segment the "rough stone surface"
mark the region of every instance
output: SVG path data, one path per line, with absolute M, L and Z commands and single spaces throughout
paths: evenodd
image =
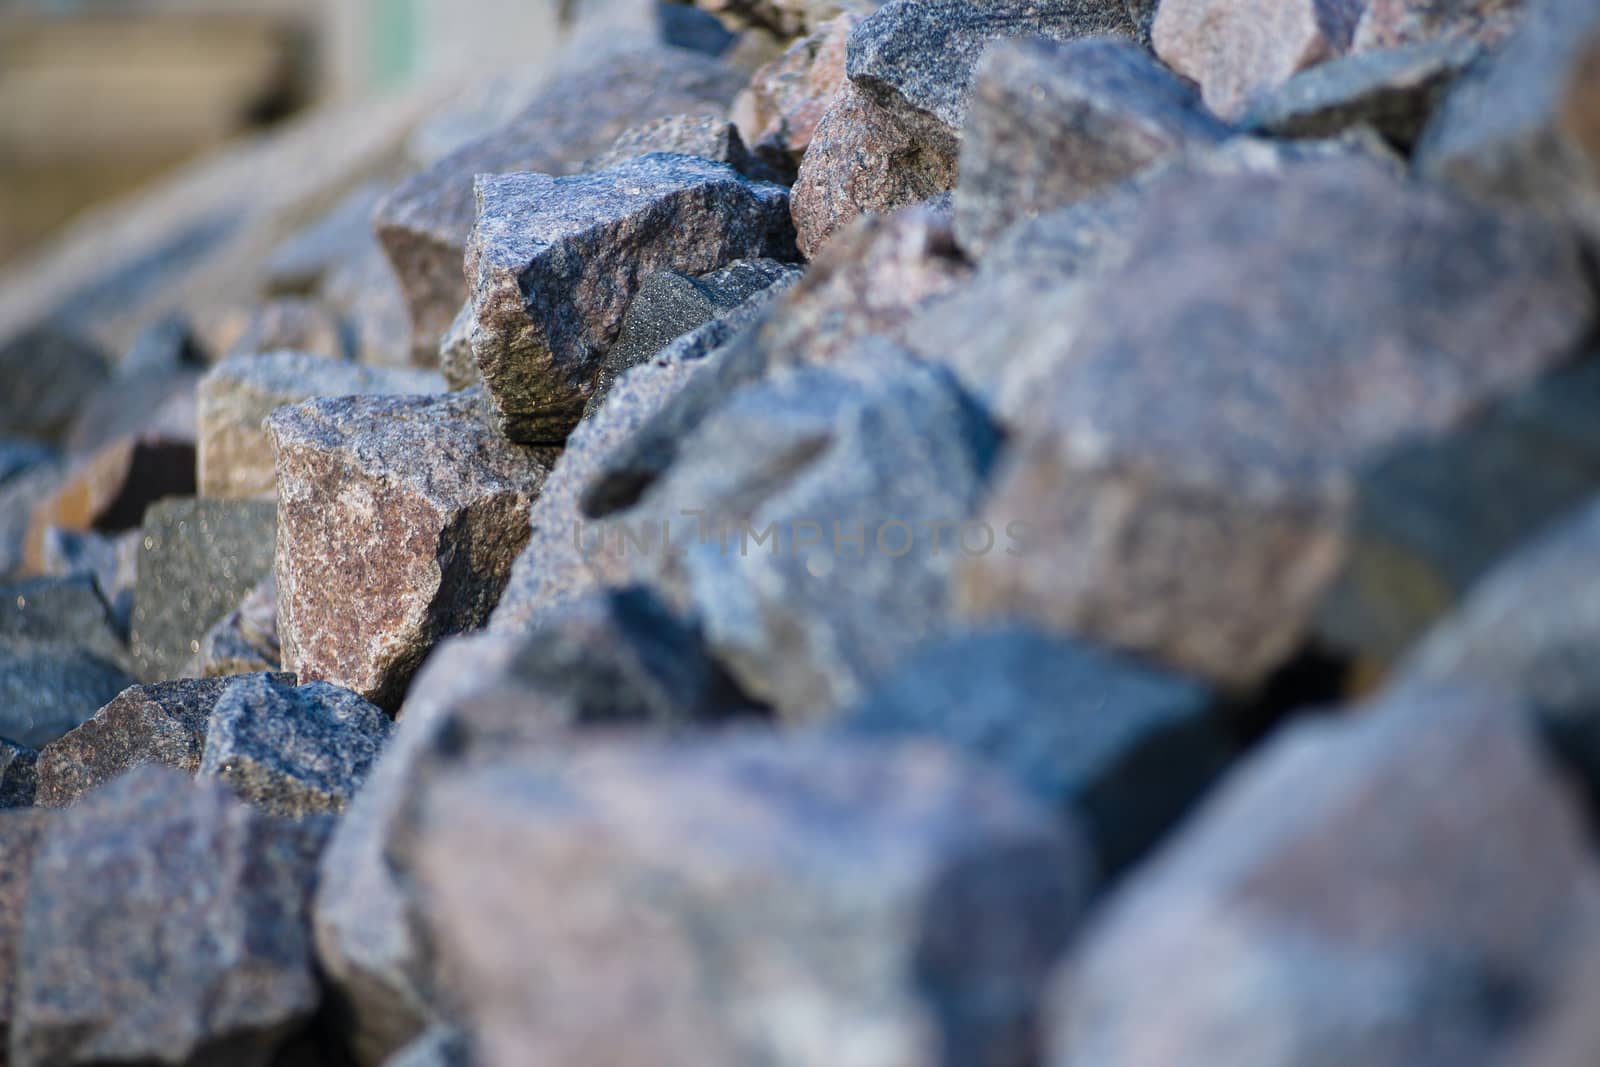
M 177 677 L 196 654 L 208 630 L 236 607 L 272 571 L 276 534 L 276 505 L 270 501 L 185 498 L 160 502 L 147 511 L 138 560 L 138 580 L 129 644 L 140 677 L 152 682 Z
M 385 1067 L 475 1067 L 469 1039 L 464 1031 L 448 1025 L 434 1025 L 383 1062 Z
M 1584 828 L 1568 791 L 1542 764 L 1513 698 L 1492 689 L 1438 689 L 1394 698 L 1353 716 L 1302 725 L 1272 741 L 1226 782 L 1177 843 L 1134 874 L 1081 943 L 1059 992 L 1052 1063 L 1151 1065 L 1187 1060 L 1248 1066 L 1291 1063 L 1308 1067 L 1486 1062 L 1539 1008 L 1574 944 L 1600 920 L 1600 896 Z M 1181 996 L 1151 998 L 1154 986 L 1184 991 Z
M 82 403 L 111 375 L 108 363 L 98 347 L 61 330 L 44 327 L 0 342 L 0 379 L 6 382 L 6 395 L 0 406 L 0 436 L 15 436 L 50 441 L 62 441 Z
M 0 645 L 13 648 L 53 645 L 75 648 L 98 656 L 109 663 L 122 664 L 127 661 L 127 650 L 119 635 L 107 604 L 92 578 L 81 576 L 30 579 L 0 587 Z
M 579 169 L 585 172 L 601 171 L 644 155 L 657 152 L 686 155 L 726 163 L 747 176 L 760 180 L 769 180 L 772 176 L 765 166 L 752 157 L 737 127 L 720 113 L 716 114 L 681 115 L 661 117 L 624 131 L 606 151 L 585 161 Z
M 1104 870 L 1113 875 L 1133 863 L 1191 806 L 1227 762 L 1228 746 L 1212 717 L 1213 695 L 1192 680 L 1123 660 L 1092 647 L 1020 627 L 1004 627 L 936 639 L 915 651 L 839 721 L 842 731 L 870 736 L 925 736 L 945 742 L 1003 770 L 1052 809 L 1071 814 L 1088 833 Z
M 1540 5 L 1504 45 L 1456 83 L 1437 110 L 1416 148 L 1416 166 L 1423 175 L 1455 184 L 1473 194 L 1516 205 L 1583 226 L 1592 238 L 1600 234 L 1600 141 L 1593 136 L 1600 123 L 1600 89 L 1591 73 L 1600 36 L 1600 11 L 1584 0 L 1551 0 Z
M 238 335 L 223 353 L 224 358 L 255 355 L 269 352 L 292 351 L 339 360 L 347 359 L 351 354 L 345 333 L 338 319 L 322 306 L 309 300 L 284 297 L 269 302 L 250 311 Z
M 844 85 L 848 38 L 860 18 L 847 13 L 819 27 L 816 32 L 794 43 L 779 57 L 756 70 L 747 89 L 735 104 L 735 116 L 753 153 L 789 176 L 795 173 L 830 102 Z
M 1015 555 L 990 555 L 963 565 L 962 601 L 971 611 L 1024 616 L 1146 654 L 1230 684 L 1251 684 L 1291 653 L 1341 566 L 1353 469 L 1407 436 L 1442 432 L 1572 356 L 1593 312 L 1570 241 L 1525 220 L 1507 218 L 1430 190 L 1404 187 L 1367 163 L 1335 162 L 1295 168 L 1280 175 L 1204 179 L 1157 195 L 1145 209 L 1128 263 L 1099 281 L 1089 297 L 1093 311 L 1048 379 L 984 514 L 996 529 L 1021 522 L 1027 545 Z
M 755 326 L 743 329 L 707 360 L 707 367 L 660 407 L 631 439 L 614 449 L 583 496 L 583 511 L 596 519 L 632 504 L 673 461 L 680 443 L 737 389 L 757 381 L 772 368 L 798 364 L 828 364 L 844 358 L 864 337 L 899 340 L 921 306 L 965 281 L 971 270 L 955 248 L 948 212 L 924 204 L 888 217 L 868 217 L 855 222 L 806 272 L 804 276 L 767 308 Z
M 5 858 L 0 865 L 0 1062 L 7 1062 L 5 1041 L 11 1023 L 16 956 L 22 933 L 23 911 L 32 866 L 46 835 L 54 827 L 54 813 L 33 809 L 8 810 L 0 805 L 0 856 Z
M 620 549 L 635 572 L 704 620 L 708 643 L 745 689 L 792 720 L 814 719 L 854 700 L 875 677 L 949 619 L 947 589 L 961 531 L 978 547 L 982 533 L 960 529 L 975 509 L 998 443 L 992 428 L 944 372 L 918 364 L 880 341 L 835 368 L 802 367 L 770 376 L 761 384 L 736 393 L 683 444 L 677 459 L 634 507 L 613 519 L 604 534 L 632 539 Z
M 949 191 L 957 182 L 957 145 L 954 136 L 941 128 L 915 129 L 902 123 L 853 83 L 847 83 L 836 95 L 820 121 L 802 161 L 793 190 L 792 211 L 799 250 L 809 258 L 818 256 L 833 234 L 865 213 L 888 213 Z
M 420 826 L 400 847 L 432 900 L 426 920 L 461 984 L 484 1067 L 529 1062 L 830 1064 L 1027 1062 L 1032 1054 L 1034 1002 L 1042 980 L 1084 906 L 1093 868 L 1080 842 L 998 781 L 931 746 L 857 744 L 755 735 L 684 745 L 603 743 L 445 778 L 420 798 Z
M 136 681 L 127 671 L 89 652 L 66 645 L 52 643 L 0 642 L 0 735 L 37 749 L 50 743 L 93 715 L 98 708 Z
M 441 340 L 438 358 L 439 369 L 450 391 L 460 391 L 482 383 L 475 355 L 471 346 L 471 334 L 473 322 L 473 308 L 470 298 L 459 311 Z
M 42 806 L 66 807 L 132 768 L 149 763 L 163 764 L 191 774 L 198 771 L 208 722 L 214 706 L 231 680 L 227 679 L 189 679 L 142 686 L 130 686 L 72 731 L 43 747 L 38 764 L 39 785 L 36 802 Z M 273 680 L 292 685 L 293 675 L 275 675 Z
M 51 527 L 45 530 L 40 547 L 40 573 L 45 576 L 65 578 L 86 577 L 93 580 L 110 611 L 113 624 L 119 634 L 126 634 L 132 613 L 137 575 L 138 552 L 142 539 L 142 530 L 131 530 L 115 536 Z
M 716 60 L 681 49 L 624 47 L 607 49 L 557 79 L 505 127 L 462 146 L 400 184 L 377 208 L 375 228 L 393 265 L 412 317 L 412 350 L 424 364 L 432 361 L 442 336 L 469 293 L 460 269 L 474 218 L 474 180 L 477 175 L 530 171 L 552 174 L 573 174 L 583 161 L 608 147 L 627 128 L 657 117 L 722 111 L 741 87 L 743 74 Z
M 353 397 L 317 400 L 277 411 L 268 421 L 279 483 L 278 541 L 275 567 L 283 664 L 303 681 L 324 680 L 341 685 L 386 708 L 395 707 L 425 653 L 442 636 L 483 625 L 505 585 L 513 561 L 529 537 L 528 512 L 553 459 L 550 453 L 509 444 L 492 429 L 481 390 L 429 397 Z
M 560 178 L 539 174 L 484 176 L 478 183 L 479 215 L 467 250 L 466 273 L 472 284 L 472 349 L 507 436 L 519 441 L 560 444 L 581 415 L 603 355 L 615 340 L 628 303 L 645 277 L 666 268 L 699 275 L 741 258 L 769 256 L 792 259 L 787 191 L 777 185 L 750 182 L 727 165 L 668 153 L 642 157 L 596 174 Z
M 341 813 L 364 781 L 392 726 L 386 713 L 348 690 L 315 681 L 297 687 L 258 673 L 232 682 L 213 707 L 198 771 L 201 778 L 213 778 L 232 788 L 243 799 L 271 815 L 299 818 L 315 812 Z
M 271 493 L 275 485 L 273 466 L 263 420 L 278 408 L 320 396 L 426 394 L 444 391 L 443 379 L 431 372 L 365 367 L 292 351 L 225 360 L 206 375 L 199 385 L 198 474 L 200 496 L 239 498 Z
M 37 784 L 37 752 L 28 747 L 0 738 L 0 809 L 27 807 L 33 805 Z M 0 965 L 0 985 L 4 985 L 6 969 Z
M 54 1067 L 111 1062 L 178 1064 L 222 1061 L 242 1067 L 265 1067 L 277 1046 L 307 1021 L 319 1002 L 307 915 L 316 862 L 330 825 L 323 818 L 293 822 L 262 817 L 211 784 L 196 783 L 165 767 L 137 769 L 61 817 L 34 861 L 20 942 L 11 1052 L 13 1067 Z
M 36 506 L 29 521 L 24 555 L 33 571 L 41 570 L 42 542 L 48 527 L 116 533 L 140 526 L 146 507 L 165 497 L 193 495 L 195 484 L 195 445 L 192 427 L 180 437 L 161 435 L 121 437 L 75 463 L 53 493 Z
M 1356 50 L 1380 49 L 1450 38 L 1472 39 L 1489 46 L 1498 45 L 1521 20 L 1525 8 L 1537 19 L 1546 8 L 1541 4 L 1529 4 L 1521 0 L 1366 0 L 1354 37 L 1353 46 Z
M 1452 38 L 1356 54 L 1324 63 L 1292 77 L 1275 91 L 1257 98 L 1241 120 L 1243 128 L 1283 137 L 1328 137 L 1365 122 L 1397 144 L 1408 146 L 1414 143 L 1447 90 L 1481 51 L 1475 41 Z
M 1364 5 L 1358 0 L 1166 0 L 1158 9 L 1150 34 L 1155 52 L 1174 71 L 1198 83 L 1207 106 L 1225 119 L 1239 119 L 1257 95 L 1272 91 L 1300 71 L 1345 53 L 1351 45 Z
M 281 665 L 281 652 L 277 626 L 278 603 L 275 578 L 270 571 L 246 596 L 237 608 L 217 622 L 203 637 L 188 675 L 204 678 L 278 670 Z
M 957 236 L 963 248 L 975 256 L 1016 220 L 1088 198 L 1157 163 L 1219 144 L 1231 131 L 1203 109 L 1190 89 L 1133 41 L 1096 39 L 1059 45 L 1043 41 L 1001 42 L 992 47 L 978 66 L 960 151 L 960 179 L 953 197 Z

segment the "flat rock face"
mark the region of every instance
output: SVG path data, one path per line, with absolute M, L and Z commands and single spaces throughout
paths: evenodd
M 72 731 L 43 747 L 38 760 L 38 805 L 63 808 L 133 768 L 154 762 L 192 774 L 198 770 L 212 709 L 230 681 L 223 679 L 187 679 L 144 686 L 130 686 Z M 292 685 L 293 675 L 275 675 L 272 680 Z
M 567 70 L 503 128 L 463 146 L 401 183 L 377 208 L 374 224 L 401 284 L 411 314 L 413 352 L 425 365 L 433 360 L 440 339 L 469 292 L 460 270 L 474 218 L 474 178 L 479 175 L 530 171 L 562 175 L 576 171 L 584 161 L 608 148 L 627 128 L 652 119 L 682 114 L 722 113 L 740 88 L 744 75 L 712 58 L 677 48 L 609 48 L 576 70 Z
M 957 235 L 964 249 L 977 257 L 1007 227 L 1020 219 L 1093 196 L 1159 162 L 1219 144 L 1231 131 L 1202 108 L 1190 89 L 1137 44 L 1108 38 L 1057 45 L 1042 41 L 1002 42 L 993 45 L 978 66 L 960 152 L 960 178 L 954 198 Z
M 1405 187 L 1368 165 L 1334 161 L 1263 176 L 1200 180 L 1158 195 L 1146 208 L 1127 263 L 1097 283 L 1089 298 L 1094 309 L 1049 377 L 985 511 L 990 525 L 1024 524 L 1027 550 L 970 561 L 963 569 L 963 603 L 978 614 L 1021 614 L 1146 654 L 1228 683 L 1250 683 L 1287 656 L 1340 567 L 1353 468 L 1405 437 L 1445 431 L 1478 408 L 1570 358 L 1593 312 L 1569 240 L 1426 189 Z
M 529 173 L 479 179 L 479 215 L 467 253 L 466 272 L 472 283 L 472 348 L 505 432 L 512 440 L 559 444 L 581 415 L 602 357 L 615 340 L 629 301 L 645 277 L 664 269 L 699 275 L 741 258 L 782 255 L 791 244 L 787 191 L 776 185 L 749 182 L 729 166 L 685 156 L 658 154 L 632 160 L 600 173 L 564 178 Z
M 133 772 L 61 817 L 33 864 L 17 962 L 17 985 L 10 1049 L 13 1067 L 48 1067 L 109 1062 L 194 1063 L 216 1056 L 243 1067 L 267 1064 L 277 1046 L 308 1020 L 319 1000 L 307 918 L 316 862 L 330 825 L 322 819 L 288 822 L 258 815 L 213 784 L 196 783 L 167 768 L 147 767 Z
M 1103 868 L 1112 875 L 1131 865 L 1191 806 L 1227 763 L 1228 746 L 1213 715 L 1214 697 L 1195 681 L 1113 656 L 1088 645 L 1060 639 L 1023 627 L 999 627 L 930 640 L 919 648 L 838 721 L 841 731 L 868 736 L 922 736 L 937 739 L 1001 769 L 1054 810 L 1067 814 L 1087 831 Z
M 1237 119 L 1248 109 L 1253 98 L 1276 88 L 1300 71 L 1348 51 L 1364 6 L 1359 0 L 1168 0 L 1160 5 L 1150 34 L 1156 54 L 1174 71 L 1199 83 L 1206 106 L 1225 119 Z
M 998 442 L 989 423 L 944 374 L 880 343 L 833 368 L 795 368 L 735 394 L 684 443 L 676 461 L 635 507 L 614 517 L 607 530 L 637 573 L 704 620 L 708 642 L 746 690 L 795 721 L 818 717 L 849 701 L 912 646 L 948 620 L 947 583 L 965 535 L 969 553 L 1003 549 L 995 532 L 961 527 L 974 511 Z
M 0 809 L 28 807 L 33 804 L 36 792 L 37 781 L 36 764 L 38 754 L 31 748 L 0 738 Z
M 245 800 L 270 815 L 299 818 L 314 812 L 340 813 L 364 781 L 392 727 L 389 717 L 380 709 L 346 689 L 316 681 L 297 687 L 260 674 L 233 680 L 212 709 L 198 775 L 220 781 Z
M 445 778 L 422 797 L 420 825 L 402 848 L 425 886 L 437 943 L 461 983 L 485 1066 L 598 1059 L 611 1064 L 764 1062 L 777 1065 L 972 1062 L 979 1048 L 1005 1063 L 1027 1062 L 1035 991 L 1082 909 L 1091 868 L 1077 841 L 997 781 L 930 746 L 855 745 L 757 735 L 678 747 L 645 743 L 599 745 Z
M 159 503 L 147 511 L 138 559 L 138 581 L 129 642 L 139 675 L 152 682 L 181 676 L 186 665 L 197 655 L 206 632 L 237 606 L 260 581 L 272 572 L 276 530 L 276 504 L 270 501 L 180 498 Z
M 262 421 L 277 408 L 321 396 L 421 394 L 444 392 L 444 383 L 437 375 L 426 372 L 367 367 L 295 352 L 277 352 L 224 360 L 208 373 L 199 386 L 198 470 L 199 494 L 207 497 L 244 498 L 273 492 L 275 484 L 272 457 Z
M 278 670 L 281 664 L 281 651 L 277 626 L 278 605 L 275 575 L 270 571 L 240 603 L 238 607 L 213 625 L 202 639 L 188 674 L 202 678 Z
M 1600 143 L 1592 134 L 1600 125 L 1600 92 L 1592 75 L 1594 50 L 1600 40 L 1600 12 L 1582 0 L 1556 0 L 1538 6 L 1537 17 L 1528 17 L 1504 45 L 1455 85 L 1436 112 L 1416 148 L 1416 165 L 1421 174 L 1456 185 L 1475 195 L 1516 205 L 1583 227 L 1591 237 L 1600 233 Z
M 1515 698 L 1492 688 L 1413 691 L 1328 722 L 1303 724 L 1270 743 L 1228 780 L 1178 842 L 1136 873 L 1082 942 L 1063 978 L 1054 1026 L 1054 1065 L 1164 1065 L 1178 1049 L 1199 1063 L 1394 1064 L 1471 1061 L 1503 1046 L 1529 1018 L 1536 1018 L 1565 959 L 1600 920 L 1600 887 L 1589 859 L 1586 831 L 1568 790 L 1544 768 Z M 1525 1012 L 1505 1012 L 1489 990 L 1514 991 Z M 1184 990 L 1183 997 L 1150 999 L 1152 982 Z
M 395 707 L 425 653 L 442 636 L 483 625 L 505 585 L 513 561 L 529 537 L 528 510 L 550 467 L 551 454 L 508 443 L 491 428 L 482 391 L 425 397 L 353 397 L 317 400 L 279 411 L 267 421 L 280 484 L 276 571 L 283 664 L 303 681 L 331 680 L 388 709 Z

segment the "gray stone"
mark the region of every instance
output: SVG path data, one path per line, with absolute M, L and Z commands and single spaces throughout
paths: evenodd
M 1396 144 L 1408 147 L 1413 144 L 1447 90 L 1482 51 L 1472 40 L 1454 38 L 1360 53 L 1326 62 L 1299 73 L 1272 92 L 1257 98 L 1240 121 L 1243 128 L 1283 137 L 1328 137 L 1360 124 L 1369 124 Z
M 580 418 L 601 359 L 616 338 L 627 305 L 645 276 L 665 268 L 700 275 L 743 257 L 783 256 L 792 247 L 787 190 L 773 184 L 751 183 L 727 165 L 678 155 L 654 154 L 593 174 L 562 178 L 532 173 L 479 178 L 479 215 L 467 250 L 466 271 L 472 287 L 472 349 L 506 435 L 517 441 L 559 444 Z
M 321 291 L 321 300 L 339 314 L 356 361 L 373 366 L 403 368 L 413 365 L 410 316 L 398 279 L 381 245 L 369 234 L 369 243 L 358 254 L 336 266 L 328 275 Z
M 269 255 L 264 265 L 265 289 L 270 295 L 309 297 L 317 296 L 331 275 L 373 243 L 372 215 L 385 190 L 375 181 L 354 190 L 330 210 L 278 244 Z
M 1436 111 L 1416 148 L 1416 167 L 1423 175 L 1457 185 L 1470 193 L 1542 213 L 1584 227 L 1592 240 L 1600 235 L 1600 89 L 1592 75 L 1594 49 L 1600 39 L 1600 11 L 1585 0 L 1547 0 L 1536 7 L 1508 42 L 1459 80 Z
M 10 1050 L 13 1067 L 56 1067 L 113 1062 L 172 1064 L 224 1062 L 241 1067 L 266 1067 L 278 1045 L 308 1021 L 320 1000 L 307 917 L 316 861 L 330 826 L 324 818 L 294 822 L 260 816 L 211 783 L 195 783 L 169 768 L 148 767 L 133 771 L 60 817 L 34 861 L 24 913 Z
M 597 409 L 619 375 L 630 368 L 653 358 L 676 339 L 744 305 L 752 296 L 776 284 L 786 287 L 801 276 L 799 268 L 767 259 L 741 260 L 697 278 L 677 271 L 662 271 L 645 278 L 627 310 L 615 343 L 607 351 L 586 410 L 586 417 Z
M 923 204 L 886 217 L 869 216 L 852 224 L 808 269 L 803 277 L 766 308 L 756 324 L 742 329 L 707 360 L 707 366 L 648 419 L 632 439 L 614 449 L 583 495 L 583 511 L 597 519 L 634 503 L 653 480 L 671 465 L 681 443 L 736 390 L 761 379 L 771 369 L 788 365 L 829 364 L 847 357 L 864 337 L 900 341 L 919 309 L 967 279 L 970 269 L 955 247 L 948 212 Z
M 0 738 L 0 809 L 27 807 L 33 804 L 37 786 L 37 752 L 29 747 Z M 0 966 L 0 986 L 5 984 L 5 968 Z
M 434 358 L 440 339 L 469 292 L 461 268 L 474 217 L 474 180 L 477 175 L 532 171 L 550 174 L 572 174 L 590 157 L 607 148 L 627 128 L 656 117 L 721 111 L 728 105 L 744 80 L 739 71 L 708 57 L 673 48 L 623 46 L 590 54 L 582 66 L 566 70 L 504 127 L 460 147 L 403 182 L 378 205 L 374 226 L 395 270 L 411 314 L 413 353 L 425 364 Z
M 1136 43 L 1114 39 L 1095 39 L 1059 45 L 1044 41 L 1004 41 L 992 46 L 978 66 L 960 151 L 960 178 L 954 197 L 956 235 L 963 249 L 978 258 L 1001 232 L 1019 220 L 1094 196 L 1153 165 L 1218 145 L 1231 131 L 1204 110 L 1191 90 Z
M 118 373 L 83 400 L 64 440 L 65 451 L 75 455 L 91 454 L 120 439 L 129 437 L 164 438 L 179 441 L 193 441 L 195 425 L 195 387 L 204 366 L 181 365 L 172 371 L 124 374 L 119 366 Z
M 258 674 L 234 680 L 217 700 L 210 718 L 198 772 L 201 778 L 216 778 L 254 806 L 272 815 L 299 818 L 315 812 L 341 813 L 364 781 L 392 726 L 386 713 L 348 690 L 316 681 L 298 687 Z
M 109 363 L 99 348 L 62 329 L 44 326 L 0 342 L 0 378 L 6 382 L 6 394 L 0 406 L 0 436 L 18 436 L 53 442 L 62 441 L 81 405 L 110 375 Z
M 1515 0 L 1365 0 L 1351 46 L 1358 51 L 1389 48 L 1448 38 L 1467 38 L 1489 47 L 1498 46 L 1523 19 L 1524 10 L 1529 10 L 1531 19 L 1541 17 L 1541 4 Z
M 133 768 L 150 763 L 162 764 L 192 774 L 199 769 L 208 723 L 214 706 L 232 679 L 188 679 L 151 685 L 134 685 L 117 695 L 79 726 L 43 747 L 38 764 L 39 785 L 36 802 L 42 806 L 66 807 Z M 293 675 L 273 675 L 272 680 L 292 685 Z
M 273 570 L 277 508 L 270 500 L 171 499 L 154 505 L 146 514 L 138 561 L 138 582 L 129 641 L 138 674 L 150 683 L 177 677 L 200 650 L 201 642 L 211 627 L 233 610 Z
M 444 391 L 443 379 L 431 372 L 367 367 L 294 352 L 279 352 L 222 361 L 199 384 L 198 481 L 202 497 L 244 498 L 272 492 L 276 482 L 263 420 L 278 408 L 320 396 L 428 394 Z
M 718 110 L 717 114 L 676 115 L 656 118 L 624 131 L 607 150 L 585 161 L 579 169 L 584 172 L 605 170 L 643 155 L 658 152 L 687 155 L 726 163 L 747 176 L 757 180 L 772 180 L 774 175 L 750 154 L 736 126 Z
M 947 591 L 961 533 L 983 540 L 961 526 L 975 511 L 998 441 L 991 426 L 945 373 L 919 364 L 881 342 L 870 342 L 836 368 L 802 367 L 771 375 L 760 384 L 736 393 L 682 444 L 677 460 L 632 509 L 615 516 L 606 529 L 637 574 L 703 619 L 708 643 L 747 691 L 793 721 L 820 717 L 857 698 L 875 677 L 950 618 Z
M 53 450 L 43 443 L 23 438 L 0 438 L 0 486 L 7 483 L 29 471 L 49 462 L 54 456 Z
M 1079 840 L 997 780 L 932 745 L 855 743 L 759 733 L 682 744 L 606 741 L 442 777 L 419 796 L 417 826 L 396 848 L 424 889 L 425 922 L 461 990 L 483 1067 L 528 1063 L 762 1063 L 785 1066 L 902 1063 L 1026 1063 L 1034 1053 L 1035 1004 L 1044 979 L 1085 906 L 1094 869 Z
M 146 377 L 161 377 L 202 369 L 209 361 L 209 356 L 187 317 L 176 312 L 161 316 L 141 331 L 115 367 L 115 378 L 125 383 Z
M 1302 723 L 1271 740 L 1232 775 L 1174 844 L 1131 876 L 1082 940 L 1059 989 L 1051 1063 L 1064 1067 L 1107 1063 L 1151 1067 L 1181 1058 L 1206 1064 L 1403 1067 L 1423 1063 L 1489 1063 L 1542 1007 L 1572 951 L 1600 923 L 1600 888 L 1591 861 L 1587 830 L 1563 782 L 1549 771 L 1524 727 L 1516 698 L 1491 688 L 1414 691 L 1326 721 Z
M 281 651 L 277 626 L 278 604 L 275 577 L 269 572 L 235 609 L 216 623 L 200 641 L 200 647 L 187 675 L 204 678 L 278 670 L 281 665 Z
M 141 432 L 118 437 L 93 453 L 74 462 L 49 495 L 36 505 L 29 521 L 24 550 L 25 562 L 34 573 L 41 569 L 41 548 L 45 531 L 51 527 L 116 533 L 139 527 L 148 506 L 166 497 L 194 494 L 196 451 L 192 424 L 176 435 L 163 431 L 146 434 Z
M 108 606 L 92 578 L 82 575 L 62 578 L 35 578 L 0 587 L 0 647 L 33 647 L 49 645 L 81 649 L 114 664 L 125 664 L 129 656 L 115 626 Z
M 0 735 L 35 748 L 42 748 L 94 715 L 96 710 L 136 681 L 124 669 L 90 652 L 58 643 L 0 643 Z
M 459 1028 L 445 1025 L 434 1025 L 383 1062 L 383 1067 L 475 1067 L 468 1035 Z
M 947 743 L 999 768 L 1053 809 L 1069 814 L 1087 831 L 1104 870 L 1113 876 L 1133 863 L 1190 807 L 1226 765 L 1229 747 L 1212 715 L 1215 697 L 1195 681 L 1118 658 L 1086 644 L 1059 639 L 1024 627 L 1002 627 L 937 638 L 918 648 L 839 721 L 841 731 L 868 736 L 924 736 Z
M 459 391 L 481 384 L 476 358 L 471 346 L 471 334 L 473 322 L 473 308 L 470 298 L 459 311 L 441 340 L 438 358 L 439 369 L 449 389 L 453 391 Z
M 504 588 L 512 563 L 529 537 L 528 510 L 554 459 L 549 452 L 509 444 L 493 430 L 481 390 L 428 397 L 353 397 L 317 400 L 277 411 L 266 423 L 276 457 L 279 490 L 278 537 L 275 567 L 283 664 L 303 681 L 324 680 L 341 685 L 386 708 L 395 708 L 423 656 L 441 636 L 482 626 Z
M 33 462 L 14 470 L 6 480 L 0 483 L 0 577 L 10 577 L 22 569 L 25 561 L 27 538 L 34 511 L 47 502 L 59 488 L 66 475 L 65 464 L 54 459 L 41 462 Z
M 1365 163 L 1342 161 L 1293 167 L 1279 175 L 1208 178 L 1161 190 L 1144 209 L 1128 262 L 1098 280 L 1087 298 L 1092 309 L 1045 380 L 984 515 L 997 530 L 1017 523 L 1026 543 L 1014 554 L 993 554 L 963 563 L 962 603 L 978 615 L 1022 616 L 1147 655 L 1230 685 L 1253 685 L 1295 649 L 1341 568 L 1358 469 L 1408 438 L 1451 430 L 1486 404 L 1515 392 L 1572 357 L 1594 313 L 1573 243 L 1531 221 L 1506 217 L 1426 188 L 1407 186 Z
M 53 526 L 46 529 L 40 544 L 40 570 L 42 575 L 53 577 L 87 577 L 92 579 L 109 609 L 114 628 L 119 635 L 126 635 L 132 614 L 137 576 L 137 565 L 143 530 L 132 530 L 113 536 L 88 531 L 68 530 Z
M 0 1062 L 8 1062 L 5 1048 L 12 1017 L 13 993 L 17 952 L 22 933 L 23 912 L 32 865 L 45 838 L 55 822 L 55 813 L 34 809 L 7 809 L 0 805 L 0 855 L 5 859 L 0 865 Z
M 303 298 L 279 297 L 251 310 L 229 346 L 222 354 L 223 358 L 257 355 L 270 352 L 291 351 L 344 361 L 351 356 L 350 344 L 342 325 L 334 315 L 318 303 Z
M 866 13 L 881 5 L 882 0 L 695 0 L 696 5 L 735 24 L 762 27 L 782 38 L 791 38 L 817 28 L 823 23 L 836 17 L 842 12 Z

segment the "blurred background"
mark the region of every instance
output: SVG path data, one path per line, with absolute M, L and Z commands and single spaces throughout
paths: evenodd
M 556 36 L 559 0 L 0 0 L 0 267 L 43 241 L 86 208 L 115 197 L 229 139 L 263 129 L 316 104 L 348 101 L 470 71 L 493 69 L 539 56 Z

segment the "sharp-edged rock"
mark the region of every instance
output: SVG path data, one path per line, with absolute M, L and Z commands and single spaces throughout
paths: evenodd
M 37 785 L 37 751 L 0 737 L 0 809 L 28 807 L 33 806 Z M 0 965 L 0 987 L 5 984 L 5 968 Z
M 281 665 L 281 652 L 277 624 L 278 605 L 275 578 L 270 571 L 259 584 L 246 595 L 237 608 L 213 625 L 200 642 L 200 647 L 187 675 L 204 678 L 278 670 Z
M 0 436 L 26 437 L 46 441 L 62 441 L 81 405 L 110 377 L 111 371 L 105 355 L 96 345 L 80 339 L 68 331 L 44 326 L 0 342 L 0 379 L 6 382 L 6 394 L 0 406 Z
M 807 151 L 823 115 L 845 82 L 848 35 L 860 20 L 856 15 L 846 13 L 818 27 L 814 33 L 792 44 L 782 55 L 759 68 L 752 76 L 750 84 L 735 105 L 734 114 L 754 154 L 781 172 L 793 176 Z
M 685 155 L 726 163 L 748 177 L 765 181 L 772 177 L 766 166 L 752 157 L 737 127 L 720 113 L 715 114 L 677 115 L 657 118 L 624 131 L 607 150 L 585 161 L 578 170 L 585 172 L 602 171 L 644 155 L 658 152 Z

